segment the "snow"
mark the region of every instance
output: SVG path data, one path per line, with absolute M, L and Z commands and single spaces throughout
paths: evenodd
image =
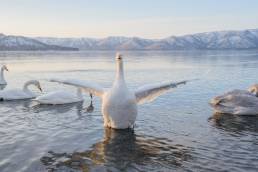
M 62 46 L 68 46 L 77 47 L 83 50 L 92 49 L 99 50 L 97 49 L 114 50 L 120 49 L 125 50 L 131 50 L 135 49 L 148 50 L 162 50 L 185 49 L 239 49 L 258 48 L 258 29 L 251 29 L 253 30 L 233 31 L 226 31 L 210 32 L 179 36 L 173 36 L 163 39 L 156 40 L 146 39 L 134 37 L 108 37 L 103 39 L 81 38 L 72 38 L 68 39 L 58 42 L 54 39 L 46 41 L 43 39 L 39 39 L 46 43 L 59 45 Z M 83 39 L 84 41 L 80 40 Z
M 253 49 L 258 48 L 258 29 L 249 29 L 251 30 L 235 31 L 226 31 L 208 32 L 189 35 L 177 36 L 173 36 L 163 39 L 145 39 L 137 37 L 126 37 L 120 36 L 116 37 L 114 36 L 100 39 L 90 38 L 64 38 L 42 37 L 30 38 L 19 36 L 7 36 L 3 34 L 0 34 L 0 50 L 8 49 L 8 47 L 20 47 L 25 46 L 31 48 L 31 47 L 44 49 L 54 45 L 65 47 L 69 47 L 78 48 L 81 50 L 166 50 L 189 49 Z

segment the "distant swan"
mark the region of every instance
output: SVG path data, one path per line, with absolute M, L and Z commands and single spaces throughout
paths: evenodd
M 258 86 L 257 84 L 252 86 L 247 90 L 249 91 L 241 90 L 234 90 L 226 93 L 220 96 L 218 96 L 214 98 L 210 101 L 210 105 L 214 108 L 215 112 L 220 113 L 230 114 L 239 115 L 258 115 Z
M 41 92 L 42 90 L 39 81 L 34 80 L 30 80 L 25 83 L 23 89 L 16 89 L 4 90 L 0 91 L 0 99 L 1 101 L 10 100 L 15 100 L 30 99 L 34 98 L 38 95 L 35 93 L 34 93 L 27 88 L 31 85 L 35 85 Z
M 4 76 L 4 71 L 9 71 L 6 65 L 4 65 L 1 67 L 0 76 L 0 85 L 6 85 L 7 83 Z
M 98 85 L 91 82 L 87 82 L 73 79 L 64 80 L 58 79 L 51 79 L 52 82 L 57 82 L 84 88 L 88 92 L 94 94 L 92 95 L 99 96 L 102 100 L 102 112 L 104 120 L 104 126 L 119 129 L 123 129 L 133 127 L 137 114 L 137 104 L 142 104 L 146 102 L 150 102 L 159 96 L 169 91 L 170 89 L 186 83 L 188 81 L 174 82 L 166 82 L 148 85 L 138 88 L 136 91 L 132 92 L 128 89 L 124 77 L 123 62 L 122 57 L 119 53 L 116 58 L 117 67 L 116 76 L 115 81 L 114 79 L 113 86 L 109 89 L 105 89 Z
M 79 102 L 81 102 L 83 101 L 83 97 L 82 93 L 81 88 L 78 88 L 77 91 L 77 93 L 75 94 L 64 90 L 51 92 L 40 96 L 35 99 L 34 100 L 39 103 L 42 104 L 56 105 L 67 104 Z

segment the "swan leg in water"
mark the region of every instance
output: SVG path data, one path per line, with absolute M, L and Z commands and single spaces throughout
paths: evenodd
M 124 73 L 123 60 L 122 55 L 117 54 L 116 59 L 116 74 L 115 79 L 111 88 L 105 89 L 101 86 L 95 83 L 78 80 L 72 79 L 50 79 L 51 82 L 55 82 L 81 87 L 86 91 L 92 94 L 92 95 L 100 97 L 102 101 L 102 113 L 104 121 L 104 126 L 117 129 L 125 129 L 130 128 L 134 125 L 137 115 L 138 111 L 137 106 L 152 101 L 158 97 L 168 92 L 173 88 L 183 85 L 187 82 L 193 80 L 186 80 L 178 82 L 168 81 L 160 83 L 152 84 L 145 85 L 133 91 L 128 89 L 127 85 L 125 81 Z
M 92 113 L 94 111 L 93 100 L 92 102 L 93 97 L 91 93 L 90 92 L 91 102 L 90 100 L 90 104 L 86 109 L 87 114 L 88 113 Z

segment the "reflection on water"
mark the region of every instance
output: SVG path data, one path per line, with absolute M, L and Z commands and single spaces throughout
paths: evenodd
M 103 140 L 93 145 L 90 149 L 83 152 L 63 153 L 56 153 L 50 150 L 48 155 L 42 157 L 41 161 L 50 171 L 67 170 L 75 169 L 85 171 L 93 170 L 108 171 L 150 171 L 160 170 L 165 171 L 175 169 L 181 166 L 183 161 L 187 161 L 191 158 L 190 153 L 190 149 L 178 144 L 174 146 L 172 141 L 164 138 L 160 138 L 142 135 L 136 135 L 133 130 L 115 130 L 106 128 L 105 131 Z
M 243 131 L 258 132 L 258 116 L 241 116 L 237 115 L 225 114 L 216 113 L 210 118 L 209 119 L 213 124 L 216 127 L 223 130 L 235 133 L 240 133 Z
M 29 110 L 33 104 L 31 101 L 32 100 L 27 100 L 27 99 L 25 100 L 16 100 L 6 101 L 2 101 L 0 102 L 0 106 L 4 107 L 8 109 L 18 110 L 22 109 L 24 111 L 29 111 Z
M 58 171 L 83 171 L 79 169 L 98 171 L 207 171 L 258 171 L 258 136 L 257 117 L 245 117 L 225 115 L 215 115 L 207 121 L 212 114 L 212 110 L 208 103 L 211 98 L 224 92 L 234 89 L 245 89 L 249 86 L 258 82 L 258 51 L 161 51 L 129 51 L 123 52 L 126 81 L 130 90 L 134 90 L 144 84 L 160 82 L 167 80 L 177 81 L 199 77 L 199 82 L 192 82 L 176 89 L 174 91 L 160 97 L 154 102 L 139 106 L 134 132 L 126 131 L 116 131 L 104 129 L 101 111 L 101 100 L 95 96 L 92 105 L 90 101 L 90 96 L 86 96 L 83 104 L 72 104 L 56 106 L 41 106 L 30 100 L 26 101 L 18 101 L 0 102 L 0 172 L 45 172 L 47 168 Z M 73 92 L 77 89 L 73 87 L 47 82 L 43 79 L 56 78 L 68 78 L 81 79 L 98 83 L 106 88 L 110 88 L 115 74 L 115 52 L 78 51 L 80 52 L 0 52 L 0 60 L 9 65 L 12 71 L 5 74 L 8 81 L 7 89 L 20 88 L 26 81 L 34 79 L 40 80 L 45 93 L 62 89 Z M 32 87 L 32 91 L 37 91 Z
M 1 85 L 0 83 L 0 90 L 2 90 L 8 85 Z
M 48 112 L 61 114 L 63 113 L 67 113 L 69 111 L 73 108 L 75 108 L 78 116 L 81 116 L 82 114 L 83 106 L 83 102 L 77 102 L 75 103 L 65 104 L 61 105 L 63 104 L 57 105 L 47 105 L 37 104 L 32 107 L 31 110 L 33 110 L 34 113 Z

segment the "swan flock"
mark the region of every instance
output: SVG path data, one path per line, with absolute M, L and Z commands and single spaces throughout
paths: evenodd
M 101 108 L 104 121 L 104 126 L 109 128 L 120 129 L 132 128 L 136 120 L 138 110 L 138 105 L 153 101 L 158 97 L 168 92 L 173 88 L 183 85 L 192 80 L 185 80 L 178 82 L 174 82 L 170 81 L 166 82 L 144 85 L 134 90 L 128 89 L 125 79 L 124 74 L 123 59 L 121 54 L 117 54 L 116 59 L 116 75 L 111 88 L 104 88 L 98 84 L 81 80 L 71 79 L 58 79 L 56 78 L 48 80 L 50 81 L 77 87 L 77 93 L 75 94 L 65 91 L 56 91 L 41 95 L 36 94 L 29 90 L 28 86 L 32 85 L 36 86 L 41 92 L 42 90 L 39 81 L 35 80 L 31 80 L 25 83 L 22 89 L 0 90 L 0 101 L 11 100 L 32 99 L 40 104 L 50 104 L 54 105 L 71 103 L 82 102 L 83 98 L 82 92 L 86 92 L 90 94 L 91 98 L 91 105 L 87 108 L 87 112 L 92 112 L 94 108 L 92 104 L 92 95 L 99 97 L 102 103 Z M 248 90 L 234 90 L 214 98 L 210 101 L 210 105 L 214 108 L 215 112 L 222 113 L 240 115 L 258 115 L 258 84 L 251 86 Z M 0 85 L 5 87 L 7 83 L 4 77 L 4 71 L 8 71 L 7 65 L 3 65 L 1 68 L 0 79 Z

